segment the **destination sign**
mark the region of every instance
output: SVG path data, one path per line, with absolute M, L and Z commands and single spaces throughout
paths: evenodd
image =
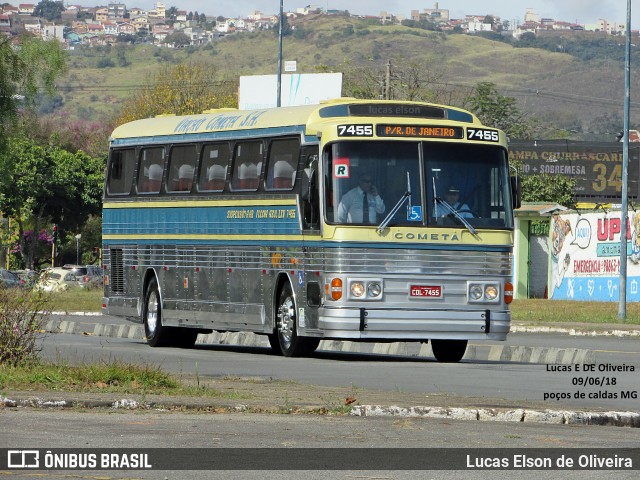
M 395 104 L 357 104 L 353 105 L 349 105 L 349 112 L 350 116 L 371 116 L 380 117 L 384 116 L 401 117 L 426 118 L 444 119 L 446 116 L 445 109 L 421 105 Z
M 461 139 L 465 136 L 462 127 L 441 126 L 409 125 L 377 125 L 376 130 L 377 136 L 382 137 L 407 137 L 430 138 Z

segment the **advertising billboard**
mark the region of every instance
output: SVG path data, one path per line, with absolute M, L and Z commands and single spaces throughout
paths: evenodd
M 620 250 L 621 220 L 619 211 L 580 214 L 576 213 L 553 215 L 549 237 L 550 245 L 549 280 L 548 278 L 549 298 L 564 300 L 605 301 L 615 301 L 619 299 Z M 627 233 L 627 301 L 640 301 L 640 212 L 630 212 Z
M 317 104 L 321 101 L 340 97 L 342 89 L 342 73 L 323 73 L 319 74 L 285 74 L 281 76 L 281 107 L 291 106 Z M 254 76 L 240 76 L 239 109 L 251 109 L 274 108 L 277 104 L 277 75 L 258 75 Z

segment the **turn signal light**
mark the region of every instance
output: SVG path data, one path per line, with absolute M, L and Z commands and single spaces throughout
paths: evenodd
M 512 283 L 508 282 L 506 282 L 504 288 L 504 301 L 506 304 L 510 304 L 512 302 L 513 298 L 513 287 Z
M 342 290 L 343 284 L 342 280 L 339 278 L 334 278 L 331 282 L 331 298 L 336 301 L 341 299 L 343 294 Z

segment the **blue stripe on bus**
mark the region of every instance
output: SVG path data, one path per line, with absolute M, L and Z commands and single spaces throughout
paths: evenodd
M 261 136 L 267 136 L 293 134 L 298 134 L 302 133 L 306 142 L 317 142 L 317 137 L 304 135 L 305 126 L 300 125 L 282 127 L 212 132 L 185 134 L 149 136 L 111 139 L 111 146 L 132 146 L 151 144 L 155 143 L 196 142 L 218 140 L 231 140 L 256 137 Z
M 243 235 L 296 235 L 301 233 L 296 208 L 287 206 L 242 207 L 188 207 L 166 208 L 120 208 L 103 210 L 103 235 Z

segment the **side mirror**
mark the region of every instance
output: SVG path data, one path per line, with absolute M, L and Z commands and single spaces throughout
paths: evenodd
M 513 209 L 521 208 L 521 184 L 520 177 L 516 176 L 510 177 L 512 199 L 512 203 Z
M 314 195 L 316 188 L 316 173 L 315 169 L 309 168 L 305 168 L 303 171 L 301 187 L 301 199 L 306 202 L 312 203 Z

